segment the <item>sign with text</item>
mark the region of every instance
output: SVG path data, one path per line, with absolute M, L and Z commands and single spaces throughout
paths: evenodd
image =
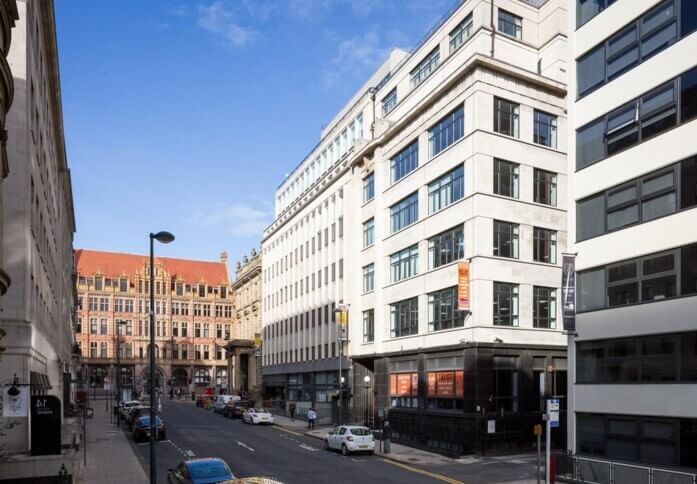
M 4 387 L 2 399 L 2 417 L 28 417 L 29 393 L 29 386 L 21 386 L 9 385 Z
M 562 300 L 563 322 L 563 328 L 565 331 L 575 333 L 575 311 L 576 287 L 575 256 L 569 255 L 564 255 L 562 267 Z
M 548 399 L 547 402 L 547 410 L 549 422 L 551 428 L 559 428 L 559 416 L 560 404 L 558 399 Z
M 57 397 L 49 395 L 35 395 L 31 397 L 31 455 L 56 455 L 61 454 L 61 402 Z
M 468 261 L 461 261 L 458 265 L 458 310 L 470 310 L 470 266 Z

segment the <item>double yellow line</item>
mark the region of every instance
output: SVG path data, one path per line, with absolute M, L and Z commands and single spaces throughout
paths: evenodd
M 462 481 L 439 474 L 430 472 L 422 469 L 418 468 L 405 464 L 391 460 L 382 458 L 382 460 L 388 463 L 402 468 L 406 470 L 428 476 L 438 480 L 452 484 L 466 484 Z

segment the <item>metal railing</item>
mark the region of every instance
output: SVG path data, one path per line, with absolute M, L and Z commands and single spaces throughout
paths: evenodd
M 556 482 L 599 484 L 697 484 L 697 473 L 688 472 L 635 464 L 577 456 L 565 453 L 554 453 L 557 461 L 556 472 Z

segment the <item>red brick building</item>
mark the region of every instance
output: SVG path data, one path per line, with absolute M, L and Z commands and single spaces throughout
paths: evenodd
M 227 263 L 227 254 L 222 252 L 220 261 L 204 261 L 159 257 L 155 258 L 155 324 L 156 385 L 167 393 L 172 386 L 188 393 L 195 391 L 202 394 L 209 385 L 219 391 L 228 387 L 228 380 L 225 345 L 237 336 L 238 331 Z M 91 389 L 103 389 L 106 382 L 116 382 L 117 321 L 124 321 L 120 326 L 120 354 L 124 387 L 141 393 L 149 387 L 148 355 L 150 338 L 149 325 L 149 260 L 148 256 L 113 252 L 78 249 L 75 253 L 78 301 L 76 339 L 82 353 Z

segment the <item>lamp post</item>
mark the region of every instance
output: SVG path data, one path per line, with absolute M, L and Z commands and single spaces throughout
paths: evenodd
M 120 407 L 122 396 L 122 392 L 121 388 L 122 378 L 120 362 L 120 354 L 121 326 L 126 325 L 126 321 L 122 320 L 116 320 L 116 357 L 117 365 L 116 394 L 117 392 L 116 405 L 117 410 L 116 417 L 116 424 L 119 425 L 120 423 L 120 417 L 118 411 Z
M 370 408 L 369 393 L 371 377 L 368 375 L 364 375 L 365 391 L 365 406 L 366 410 L 365 412 L 366 416 L 365 421 L 366 419 L 366 426 L 370 427 Z
M 157 484 L 156 469 L 155 438 L 157 410 L 155 384 L 154 386 L 155 374 L 155 323 L 154 300 L 154 241 L 156 240 L 161 243 L 170 243 L 175 239 L 174 235 L 165 231 L 161 231 L 155 234 L 149 233 L 150 245 L 149 274 L 150 278 L 150 305 L 149 309 L 150 317 L 150 340 L 149 363 L 150 403 L 150 440 L 149 444 L 150 456 L 150 484 Z

